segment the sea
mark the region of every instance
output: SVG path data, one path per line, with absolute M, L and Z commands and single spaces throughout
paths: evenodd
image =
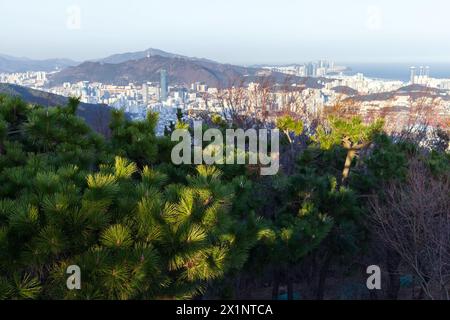
M 391 80 L 398 80 L 406 82 L 410 80 L 410 67 L 414 65 L 417 69 L 417 74 L 419 71 L 419 66 L 430 66 L 430 77 L 435 78 L 441 78 L 450 79 L 450 63 L 423 63 L 417 62 L 419 63 L 337 63 L 348 67 L 350 69 L 344 73 L 348 75 L 353 75 L 357 73 L 363 73 L 366 77 L 378 79 Z

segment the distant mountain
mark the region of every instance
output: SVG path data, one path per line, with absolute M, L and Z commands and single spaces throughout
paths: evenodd
M 238 83 L 242 81 L 248 82 L 256 80 L 261 77 L 268 74 L 276 81 L 283 82 L 287 77 L 286 75 L 257 68 L 251 68 L 227 64 L 223 64 L 206 60 L 197 60 L 189 58 L 175 57 L 165 57 L 157 55 L 153 55 L 137 60 L 131 60 L 121 63 L 116 64 L 99 62 L 86 62 L 74 67 L 69 67 L 49 77 L 50 85 L 60 85 L 65 82 L 73 82 L 83 81 L 98 82 L 119 85 L 126 85 L 130 83 L 159 82 L 161 69 L 167 70 L 168 78 L 170 84 L 187 85 L 200 81 L 205 83 L 212 87 L 223 87 Z M 313 85 L 317 85 L 317 80 L 308 80 L 307 83 Z M 292 80 L 298 80 L 301 78 L 293 77 L 288 77 Z
M 158 56 L 170 58 L 181 58 L 190 60 L 205 61 L 214 62 L 208 59 L 200 58 L 190 57 L 172 53 L 167 52 L 159 49 L 150 48 L 143 51 L 122 53 L 120 54 L 115 54 L 102 59 L 90 60 L 96 62 L 108 63 L 113 64 L 117 64 L 133 60 L 139 60 L 145 58 L 149 56 Z
M 159 72 L 162 68 L 167 70 L 169 82 L 173 84 L 190 84 L 197 81 L 202 81 L 211 86 L 221 86 L 226 84 L 236 78 L 240 78 L 248 74 L 254 74 L 257 70 L 237 66 L 221 64 L 213 62 L 199 60 L 195 60 L 179 57 L 167 57 L 155 55 L 137 60 L 130 60 L 117 64 L 98 62 L 86 62 L 74 67 L 70 67 L 52 76 L 50 80 L 52 84 L 60 84 L 64 82 L 74 82 L 86 80 L 93 82 L 95 81 L 120 85 L 125 85 L 131 82 L 138 83 L 142 83 L 146 81 L 160 81 L 160 76 Z
M 15 72 L 38 71 L 45 71 L 47 72 L 54 71 L 57 69 L 62 69 L 69 66 L 74 66 L 80 63 L 67 59 L 57 59 L 35 60 L 23 57 L 14 57 L 0 54 L 0 72 L 11 73 Z
M 62 106 L 66 105 L 68 101 L 67 97 L 57 95 L 16 85 L 10 84 L 0 83 L 0 94 L 6 94 L 20 97 L 26 102 L 47 107 L 52 106 Z M 111 117 L 111 110 L 113 109 L 106 105 L 81 103 L 80 104 L 77 111 L 77 115 L 85 119 L 89 126 L 94 130 L 102 134 L 107 135 L 109 134 L 109 125 Z

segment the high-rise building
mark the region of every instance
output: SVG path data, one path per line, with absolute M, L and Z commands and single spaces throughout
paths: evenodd
M 419 68 L 412 66 L 414 67 L 410 67 L 410 80 L 411 84 L 428 85 L 429 85 L 430 79 L 430 67 L 428 66 L 420 66 Z
M 315 77 L 317 73 L 317 65 L 314 63 L 308 63 L 306 66 L 306 76 L 313 77 Z
M 149 95 L 148 84 L 146 83 L 145 82 L 142 86 L 142 93 L 143 101 L 144 105 L 147 105 L 148 103 L 148 93 Z
M 161 92 L 160 97 L 160 101 L 162 102 L 167 100 L 168 94 L 168 87 L 167 72 L 165 69 L 161 69 L 160 72 L 160 90 Z
M 414 84 L 415 82 L 416 71 L 416 67 L 412 66 L 411 68 L 410 66 L 410 80 L 411 84 Z

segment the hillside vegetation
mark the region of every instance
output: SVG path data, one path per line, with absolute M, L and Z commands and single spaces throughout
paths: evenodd
M 131 122 L 120 112 L 113 110 L 109 126 L 110 134 L 107 138 L 94 131 L 77 115 L 78 101 L 70 98 L 66 106 L 43 107 L 27 104 L 15 96 L 0 96 L 0 299 L 168 299 L 213 298 L 253 298 L 253 292 L 269 288 L 269 298 L 278 299 L 283 292 L 292 300 L 299 291 L 302 298 L 365 298 L 370 295 L 367 289 L 340 292 L 330 289 L 330 281 L 356 279 L 365 287 L 366 267 L 372 264 L 380 265 L 386 285 L 379 294 L 386 298 L 397 298 L 401 288 L 400 274 L 413 275 L 412 285 L 419 288 L 416 298 L 447 298 L 449 289 L 450 237 L 449 195 L 450 155 L 442 150 L 423 150 L 412 140 L 395 140 L 383 133 L 383 121 L 366 124 L 358 118 L 331 117 L 323 120 L 315 130 L 306 130 L 300 120 L 287 116 L 276 123 L 284 134 L 281 157 L 293 159 L 291 169 L 285 164 L 277 176 L 260 177 L 254 167 L 243 165 L 194 166 L 188 165 L 174 166 L 169 159 L 173 144 L 169 136 L 157 137 L 154 132 L 158 115 L 150 112 L 145 120 Z M 81 290 L 67 290 L 67 268 L 72 264 L 81 268 Z M 214 115 L 207 125 L 223 130 L 232 125 Z M 411 225 L 419 226 L 413 234 L 409 229 Z M 180 115 L 178 126 L 186 126 Z

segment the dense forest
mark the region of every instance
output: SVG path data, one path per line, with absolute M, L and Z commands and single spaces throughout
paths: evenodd
M 143 121 L 129 121 L 121 111 L 113 111 L 109 134 L 102 135 L 90 128 L 83 119 L 76 116 L 78 101 L 71 98 L 67 106 L 45 107 L 30 105 L 15 97 L 0 96 L 0 299 L 276 299 L 448 299 L 450 286 L 450 162 L 448 130 L 439 130 L 423 139 L 412 134 L 392 136 L 384 133 L 382 120 L 367 123 L 355 116 L 350 117 L 337 113 L 325 115 L 312 124 L 290 115 L 281 116 L 275 124 L 282 134 L 281 169 L 276 176 L 260 176 L 254 165 L 172 165 L 170 156 L 173 145 L 169 134 L 175 127 L 190 127 L 180 111 L 178 123 L 166 129 L 166 136 L 158 137 L 154 131 L 159 117 L 151 111 Z M 371 291 L 366 288 L 366 267 L 377 264 L 382 270 L 382 290 Z M 75 264 L 81 269 L 81 290 L 67 290 L 67 267 Z M 220 115 L 211 115 L 204 126 L 225 130 L 238 124 L 223 119 Z

